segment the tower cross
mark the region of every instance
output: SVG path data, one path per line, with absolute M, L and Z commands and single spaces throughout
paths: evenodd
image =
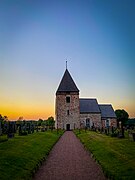
M 67 59 L 66 61 L 66 70 L 67 68 Z

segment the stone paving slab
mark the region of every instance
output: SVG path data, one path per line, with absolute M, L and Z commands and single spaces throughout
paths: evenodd
M 50 153 L 48 157 L 46 162 L 44 162 L 34 177 L 33 180 L 104 180 L 106 179 L 100 167 L 92 158 L 89 153 L 85 150 L 83 146 L 79 140 L 72 131 L 66 131 L 60 139 L 56 144 Z

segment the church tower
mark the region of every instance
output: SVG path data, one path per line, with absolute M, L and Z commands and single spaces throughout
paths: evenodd
M 76 128 L 80 128 L 80 122 L 79 118 L 80 116 L 79 99 L 79 90 L 76 85 L 71 76 L 68 70 L 66 69 L 62 79 L 58 88 L 56 92 L 56 105 L 55 110 L 56 118 L 56 125 L 55 123 L 56 128 L 64 129 L 67 130 L 71 130 Z

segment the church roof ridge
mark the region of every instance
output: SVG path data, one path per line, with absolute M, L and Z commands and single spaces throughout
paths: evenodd
M 97 98 L 78 98 L 81 100 L 97 100 Z
M 101 106 L 110 106 L 108 105 L 112 106 L 112 104 L 106 104 L 108 103 L 104 104 L 98 104 Z

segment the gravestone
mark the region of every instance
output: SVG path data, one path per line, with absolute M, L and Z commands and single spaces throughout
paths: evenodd
M 19 128 L 19 135 L 23 134 L 22 133 L 22 127 L 20 123 Z
M 36 132 L 38 132 L 38 123 L 36 126 Z
M 111 131 L 112 129 L 112 134 L 114 134 L 114 127 L 112 125 L 111 129 L 112 127 Z
M 0 135 L 2 135 L 2 131 L 1 122 L 0 120 Z
M 34 133 L 34 124 L 31 124 L 31 132 Z
M 132 133 L 133 141 L 135 141 L 135 132 Z
M 28 133 L 29 134 L 31 134 L 31 125 L 30 121 L 27 125 Z
M 8 138 L 13 138 L 14 136 L 14 123 L 12 122 L 8 122 L 8 126 L 7 135 Z

